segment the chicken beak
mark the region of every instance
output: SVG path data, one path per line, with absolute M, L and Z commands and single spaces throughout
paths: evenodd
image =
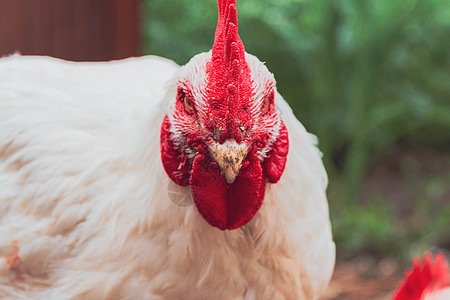
M 210 143 L 209 147 L 209 151 L 211 155 L 218 164 L 221 170 L 224 177 L 229 184 L 233 183 L 239 173 L 239 171 L 249 149 L 249 147 L 245 144 L 239 144 L 233 139 L 227 140 L 222 144 L 214 142 Z

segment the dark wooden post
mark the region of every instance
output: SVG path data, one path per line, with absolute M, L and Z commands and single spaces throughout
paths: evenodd
M 11 54 L 18 51 L 23 54 L 49 55 L 65 59 L 80 61 L 105 60 L 117 59 L 139 55 L 139 42 L 140 38 L 139 25 L 139 0 L 0 0 L 0 56 Z

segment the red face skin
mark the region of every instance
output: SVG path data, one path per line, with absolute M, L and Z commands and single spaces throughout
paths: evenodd
M 262 131 L 260 127 L 252 130 L 255 121 L 247 111 L 244 106 L 239 110 L 233 110 L 229 108 L 222 109 L 211 106 L 207 113 L 199 113 L 196 109 L 193 98 L 189 100 L 194 110 L 186 109 L 185 98 L 186 91 L 179 89 L 174 113 L 176 125 L 183 129 L 183 137 L 176 144 L 169 119 L 166 115 L 161 128 L 161 155 L 164 168 L 171 179 L 176 183 L 183 186 L 191 185 L 194 201 L 201 215 L 212 225 L 221 229 L 235 229 L 249 222 L 260 207 L 263 201 L 266 182 L 275 183 L 279 180 L 284 170 L 289 146 L 287 130 L 282 120 L 276 115 L 272 90 L 260 109 L 264 111 L 259 115 L 259 119 L 266 119 L 266 123 L 279 122 L 277 137 L 270 147 L 265 158 L 261 161 L 257 154 L 266 147 L 271 138 L 273 128 Z M 240 143 L 245 143 L 250 146 L 247 155 L 243 162 L 238 175 L 233 183 L 227 183 L 217 163 L 211 156 L 208 150 L 208 144 L 213 141 L 223 142 L 228 139 L 233 139 Z M 184 140 L 186 145 L 175 146 Z M 230 105 L 235 107 L 235 102 Z
M 188 80 L 178 82 L 178 90 L 174 109 L 170 116 L 165 117 L 161 130 L 161 158 L 166 172 L 175 183 L 184 186 L 190 185 L 195 205 L 200 213 L 208 223 L 222 230 L 239 228 L 249 222 L 263 203 L 266 182 L 275 183 L 280 179 L 285 167 L 289 144 L 287 131 L 283 122 L 277 114 L 274 103 L 275 83 L 271 76 L 267 76 L 263 85 L 255 85 L 252 80 L 251 71 L 246 61 L 244 47 L 237 33 L 237 17 L 235 0 L 219 0 L 219 20 L 210 60 L 203 67 L 206 81 L 198 99 L 194 97 L 194 88 Z M 210 154 L 211 150 L 210 145 L 214 143 L 219 144 L 234 140 L 237 144 L 248 146 L 248 151 L 237 176 L 231 184 L 227 182 L 218 164 Z M 270 74 L 264 66 L 263 72 Z

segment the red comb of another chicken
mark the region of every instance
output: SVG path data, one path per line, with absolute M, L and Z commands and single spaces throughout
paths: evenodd
M 401 285 L 392 300 L 417 300 L 422 299 L 422 296 L 428 292 L 444 288 L 449 285 L 449 270 L 444 255 L 438 252 L 433 263 L 431 253 L 425 253 L 422 266 L 420 258 L 415 258 L 413 262 L 413 268 L 407 271 L 405 281 L 401 283 Z

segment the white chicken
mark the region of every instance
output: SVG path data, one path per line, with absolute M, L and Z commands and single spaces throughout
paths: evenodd
M 401 283 L 398 289 L 391 300 L 450 300 L 450 270 L 443 254 L 442 253 L 438 253 L 433 261 L 431 253 L 426 253 L 423 259 L 423 263 L 421 263 L 421 259 L 417 258 L 414 259 L 412 268 L 405 273 L 405 278 Z
M 326 288 L 334 268 L 335 246 L 332 240 L 326 197 L 327 178 L 315 140 L 296 119 L 288 105 L 276 90 L 274 77 L 257 58 L 246 53 L 237 32 L 236 2 L 231 0 L 219 0 L 219 19 L 212 51 L 195 56 L 187 65 L 180 67 L 166 59 L 151 56 L 104 63 L 74 63 L 47 57 L 27 57 L 16 55 L 0 59 L 0 299 L 317 299 Z

